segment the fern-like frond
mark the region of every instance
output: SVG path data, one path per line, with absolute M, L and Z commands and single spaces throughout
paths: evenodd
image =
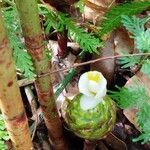
M 142 141 L 142 145 L 143 144 L 149 141 L 150 141 L 150 114 L 149 116 L 150 112 L 150 105 L 148 103 L 144 103 L 146 104 L 143 104 L 141 108 L 139 110 L 136 116 L 137 116 L 137 119 L 139 127 L 141 128 L 143 133 L 137 138 L 133 139 L 133 141 Z
M 139 13 L 143 11 L 149 7 L 150 6 L 150 2 L 148 1 L 144 1 L 142 2 L 132 2 L 123 4 L 116 6 L 114 6 L 111 10 L 106 13 L 105 18 L 101 25 L 100 24 L 101 29 L 99 31 L 99 35 L 101 36 L 105 36 L 103 35 L 107 34 L 116 28 L 121 24 L 122 16 L 122 15 L 126 15 L 131 16 Z
M 142 32 L 142 30 L 139 34 L 139 36 L 135 36 L 135 45 L 137 49 L 141 52 L 150 52 L 150 37 L 149 39 L 150 35 L 150 31 L 148 28 L 147 30 Z
M 7 131 L 6 132 L 6 128 L 2 114 L 0 114 L 0 149 L 2 150 L 6 150 L 7 148 L 5 142 L 6 141 L 10 139 L 10 138 Z
M 149 77 L 150 77 L 150 60 L 148 59 L 146 60 L 144 60 L 141 70 L 143 73 Z
M 115 100 L 117 102 L 118 106 L 124 109 L 125 108 L 131 108 L 140 106 L 146 101 L 150 98 L 149 97 L 146 92 L 144 85 L 140 84 L 140 82 L 136 81 L 138 83 L 130 85 L 129 87 L 125 87 L 121 88 L 118 87 L 118 91 L 115 92 L 115 91 L 112 92 L 111 90 L 110 94 L 111 98 Z
M 68 30 L 68 34 L 71 39 L 78 43 L 79 43 L 81 49 L 84 51 L 88 52 L 93 53 L 93 52 L 98 53 L 97 48 L 102 47 L 102 44 L 99 38 L 97 38 L 93 35 L 91 33 L 87 33 L 84 29 L 80 27 L 66 14 L 59 12 L 57 13 L 47 9 L 45 7 L 41 7 L 40 9 L 40 13 L 45 16 L 46 20 L 46 24 L 45 22 L 46 28 L 46 32 L 48 32 L 51 28 L 52 27 L 58 31 L 58 32 L 62 32 L 67 29 Z
M 134 142 L 142 141 L 141 144 L 144 144 L 150 141 L 150 132 L 146 132 L 142 133 L 139 137 L 132 140 Z M 149 126 L 150 126 L 150 123 L 146 124 Z
M 141 60 L 141 56 L 130 56 L 128 57 L 123 57 L 118 59 L 119 64 L 123 65 L 121 67 L 121 68 L 125 68 L 132 67 L 137 64 L 139 64 Z
M 63 19 L 67 22 L 69 23 L 66 23 L 66 26 L 69 32 L 68 32 L 70 37 L 76 42 L 79 43 L 81 49 L 82 49 L 87 52 L 92 53 L 94 52 L 98 54 L 98 50 L 97 49 L 98 47 L 102 47 L 102 43 L 100 42 L 99 38 L 93 37 L 95 36 L 89 33 L 85 32 L 85 30 L 81 28 L 76 25 L 75 25 L 73 21 L 71 21 L 71 19 L 66 16 L 67 17 L 63 17 Z
M 136 16 L 131 17 L 127 16 L 122 16 L 122 22 L 123 24 L 130 33 L 132 33 L 132 36 L 131 36 L 135 41 L 135 45 L 137 49 L 141 52 L 150 52 L 150 30 L 148 29 L 145 30 L 144 26 L 146 22 L 150 19 L 150 16 L 143 18 L 143 19 L 135 17 Z
M 148 115 L 150 112 L 150 105 L 147 103 L 143 103 L 142 107 L 138 106 L 140 107 L 139 110 L 140 110 L 137 114 L 138 122 L 139 126 L 144 127 L 145 126 L 146 127 L 146 124 L 144 123 L 148 122 L 150 125 L 150 116 Z M 147 128 L 146 130 L 145 128 L 145 132 L 147 130 L 149 132 L 150 132 L 150 128 Z
M 79 0 L 76 4 L 75 2 L 75 7 L 80 9 L 79 10 L 82 14 L 84 12 L 84 8 L 85 4 L 84 5 L 84 0 Z
M 138 36 L 140 31 L 144 31 L 144 26 L 146 22 L 150 19 L 150 16 L 143 18 L 139 18 L 134 16 L 130 17 L 126 15 L 124 15 L 123 14 L 122 19 L 121 21 L 128 31 L 134 35 L 134 36 Z
M 139 126 L 142 132 L 142 134 L 137 138 L 132 140 L 135 142 L 140 141 L 142 141 L 143 144 L 149 141 L 150 141 L 150 114 L 150 107 L 149 103 L 150 97 L 147 91 L 148 91 L 146 87 L 136 78 L 135 78 L 130 86 L 125 87 L 121 88 L 118 88 L 118 91 L 112 92 L 111 90 L 110 94 L 111 98 L 115 100 L 119 107 L 124 108 L 122 109 L 131 108 L 137 108 L 138 110 L 137 114 L 136 114 L 138 126 Z
M 136 16 L 130 17 L 126 16 L 122 16 L 122 22 L 123 24 L 126 28 L 132 35 L 131 37 L 133 38 L 135 42 L 134 42 L 136 47 L 139 51 L 141 53 L 146 53 L 150 52 L 150 31 L 149 29 L 145 29 L 144 25 L 150 18 L 150 16 L 141 19 L 141 18 L 134 17 Z M 134 56 L 132 57 L 124 57 L 119 59 L 119 63 L 123 65 L 122 68 L 130 67 L 136 64 L 140 64 L 141 66 L 141 71 L 146 75 L 150 77 L 150 61 L 147 56 L 143 57 L 138 56 Z
M 8 37 L 10 41 L 10 45 L 13 51 L 13 58 L 15 62 L 16 66 L 21 72 L 23 75 L 29 79 L 34 79 L 34 77 L 35 77 L 33 64 L 30 56 L 25 49 L 22 38 L 22 34 L 19 20 L 16 8 L 15 6 L 8 9 L 3 9 L 3 13 L 6 26 L 7 31 L 8 33 Z

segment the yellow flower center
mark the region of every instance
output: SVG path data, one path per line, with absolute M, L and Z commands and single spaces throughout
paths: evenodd
M 101 78 L 99 74 L 100 73 L 94 72 L 90 71 L 92 72 L 88 72 L 87 74 L 88 80 L 91 80 L 96 82 L 96 83 L 100 82 Z

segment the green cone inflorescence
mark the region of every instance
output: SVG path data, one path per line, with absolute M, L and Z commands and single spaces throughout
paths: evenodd
M 83 91 L 72 99 L 74 100 L 69 101 L 65 109 L 65 120 L 68 128 L 78 136 L 89 140 L 94 140 L 103 138 L 107 133 L 111 131 L 115 123 L 116 117 L 116 109 L 115 104 L 111 99 L 110 97 L 106 95 L 106 80 L 101 73 L 100 73 L 96 71 L 91 71 L 81 75 L 81 76 L 79 80 L 79 92 Z M 86 86 L 82 85 L 85 84 Z

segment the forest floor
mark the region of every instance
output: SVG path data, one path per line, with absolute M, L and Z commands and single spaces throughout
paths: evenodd
M 108 134 L 104 139 L 96 141 L 89 143 L 90 150 L 91 146 L 96 148 L 96 150 L 149 150 L 150 148 L 149 143 L 143 145 L 139 142 L 133 142 L 132 139 L 139 136 L 140 132 L 134 125 L 134 121 L 136 110 L 124 110 L 117 108 L 117 119 L 113 131 Z M 36 91 L 33 82 L 28 80 L 22 79 L 19 82 L 22 96 L 24 101 L 26 112 L 29 119 L 29 124 L 31 124 L 30 130 L 31 129 L 34 146 L 36 150 L 51 150 L 47 131 L 46 129 L 40 107 L 35 113 L 32 117 L 32 111 L 34 111 L 35 104 L 33 103 L 30 107 L 29 98 L 35 101 L 39 107 Z M 63 80 L 66 75 L 66 71 L 61 71 L 61 70 L 74 64 L 76 60 L 76 53 L 72 53 L 72 51 L 79 50 L 79 46 L 75 43 L 68 42 L 72 47 L 67 48 L 70 50 L 64 59 L 60 59 L 57 55 L 58 46 L 57 41 L 53 41 L 57 38 L 54 36 L 50 36 L 48 47 L 53 50 L 52 60 L 53 60 L 52 66 L 54 71 L 58 70 L 58 73 L 52 73 L 52 80 L 54 87 L 55 92 L 59 85 Z M 126 84 L 127 80 L 132 79 L 133 73 L 129 70 L 124 70 L 113 60 L 115 62 L 114 64 L 104 60 L 96 64 L 97 70 L 100 69 L 100 71 L 104 73 L 107 77 L 109 82 L 108 85 L 108 89 L 114 89 L 115 85 L 123 86 Z M 79 77 L 83 72 L 88 71 L 91 67 L 91 63 L 90 65 L 82 66 L 79 69 L 77 74 L 73 77 L 71 81 L 63 91 L 57 99 L 56 103 L 59 111 L 60 111 L 60 117 L 63 119 L 61 116 L 61 108 L 62 104 L 66 97 L 72 99 L 78 92 L 78 81 Z M 67 140 L 69 144 L 70 150 L 82 150 L 84 146 L 84 140 L 78 137 L 69 131 L 64 127 L 64 133 Z M 123 29 L 116 30 L 116 34 L 114 39 L 114 36 L 111 40 L 109 40 L 106 46 L 103 50 L 109 49 L 111 54 L 103 54 L 106 56 L 111 55 L 112 51 L 113 50 L 109 48 L 112 47 L 114 52 L 114 46 L 111 45 L 115 39 L 120 39 L 119 43 L 121 44 L 122 40 L 126 39 L 128 43 L 126 36 L 125 38 L 126 33 Z M 114 67 L 115 72 L 111 70 L 105 69 Z M 86 61 L 91 60 L 91 56 L 88 56 Z M 118 44 L 115 48 L 117 49 Z M 104 67 L 101 68 L 101 66 L 106 66 Z
M 47 41 L 49 50 L 52 51 L 52 67 L 51 74 L 53 87 L 55 92 L 59 88 L 60 84 L 64 79 L 68 72 L 68 70 L 71 70 L 72 66 L 76 66 L 77 72 L 72 78 L 61 94 L 57 98 L 56 102 L 60 117 L 64 123 L 64 121 L 61 112 L 62 105 L 66 97 L 72 99 L 78 92 L 78 81 L 81 74 L 87 71 L 91 70 L 95 70 L 100 71 L 104 75 L 108 82 L 107 86 L 108 90 L 116 90 L 115 85 L 122 87 L 132 84 L 132 81 L 135 76 L 139 77 L 148 88 L 150 84 L 150 79 L 146 76 L 142 74 L 137 66 L 131 67 L 125 68 L 127 69 L 122 68 L 118 61 L 114 56 L 121 54 L 121 50 L 124 50 L 130 54 L 133 54 L 137 50 L 134 46 L 134 41 L 130 37 L 130 33 L 123 27 L 115 29 L 106 39 L 104 48 L 99 49 L 101 55 L 93 54 L 86 54 L 82 60 L 80 60 L 78 55 L 81 51 L 81 50 L 78 44 L 67 38 L 67 46 L 65 52 L 63 51 L 64 47 L 63 43 L 66 39 L 57 33 L 55 31 L 46 36 Z M 137 109 L 124 109 L 117 108 L 117 116 L 116 123 L 112 131 L 104 138 L 100 140 L 94 141 L 88 141 L 86 144 L 90 147 L 84 150 L 94 150 L 93 147 L 95 147 L 95 150 L 150 150 L 150 143 L 142 144 L 139 142 L 133 142 L 133 139 L 137 137 L 141 134 L 140 130 L 137 126 L 135 119 Z M 29 123 L 32 136 L 33 143 L 35 150 L 52 150 L 51 145 L 48 138 L 48 133 L 44 121 L 42 112 L 39 106 L 37 95 L 33 81 L 25 79 L 18 73 L 18 81 L 24 104 Z M 64 126 L 64 134 L 69 144 L 69 150 L 82 150 L 85 145 L 84 140 L 78 137 L 71 132 Z M 138 16 L 141 17 L 146 16 L 149 12 L 148 10 L 147 13 L 141 14 Z M 8 140 L 7 144 L 9 148 L 7 149 L 12 149 L 11 144 Z M 80 24 L 84 26 L 84 19 L 82 19 Z M 102 58 L 106 58 L 111 57 L 113 58 L 100 60 Z M 59 35 L 61 40 L 57 40 Z M 146 25 L 148 27 L 149 25 L 149 21 Z M 60 46 L 62 43 L 62 47 Z M 95 58 L 97 61 L 95 62 Z M 87 62 L 83 64 L 83 62 Z

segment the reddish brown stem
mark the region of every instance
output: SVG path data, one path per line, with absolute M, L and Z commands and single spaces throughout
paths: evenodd
M 31 150 L 32 148 L 32 144 L 30 135 L 29 131 L 28 122 L 24 108 L 21 96 L 17 82 L 16 70 L 12 57 L 12 51 L 10 48 L 9 41 L 5 31 L 4 26 L 3 19 L 1 13 L 1 7 L 0 9 L 0 109 L 3 115 L 7 130 L 11 139 L 13 146 L 14 150 Z
M 65 33 L 64 35 L 60 33 L 57 33 L 57 36 L 58 40 L 57 38 L 58 44 L 58 55 L 57 53 L 58 57 L 63 58 L 67 55 L 68 51 L 67 50 L 67 39 L 68 41 L 67 36 Z
M 21 21 L 22 28 L 25 40 L 25 42 L 28 52 L 31 54 L 32 58 L 35 68 L 36 73 L 40 75 L 44 74 L 49 71 L 51 67 L 51 63 L 47 55 L 46 47 L 44 43 L 44 37 L 42 34 L 41 26 L 40 25 L 40 21 L 38 13 L 38 9 L 37 2 L 36 0 L 16 0 L 16 2 Z M 55 102 L 55 98 L 53 92 L 53 87 L 51 81 L 51 77 L 50 75 L 41 78 L 37 77 L 35 83 L 39 101 L 44 115 L 44 119 L 48 130 L 50 140 L 54 150 L 67 150 L 67 148 L 66 143 L 64 139 L 61 121 L 59 117 Z

